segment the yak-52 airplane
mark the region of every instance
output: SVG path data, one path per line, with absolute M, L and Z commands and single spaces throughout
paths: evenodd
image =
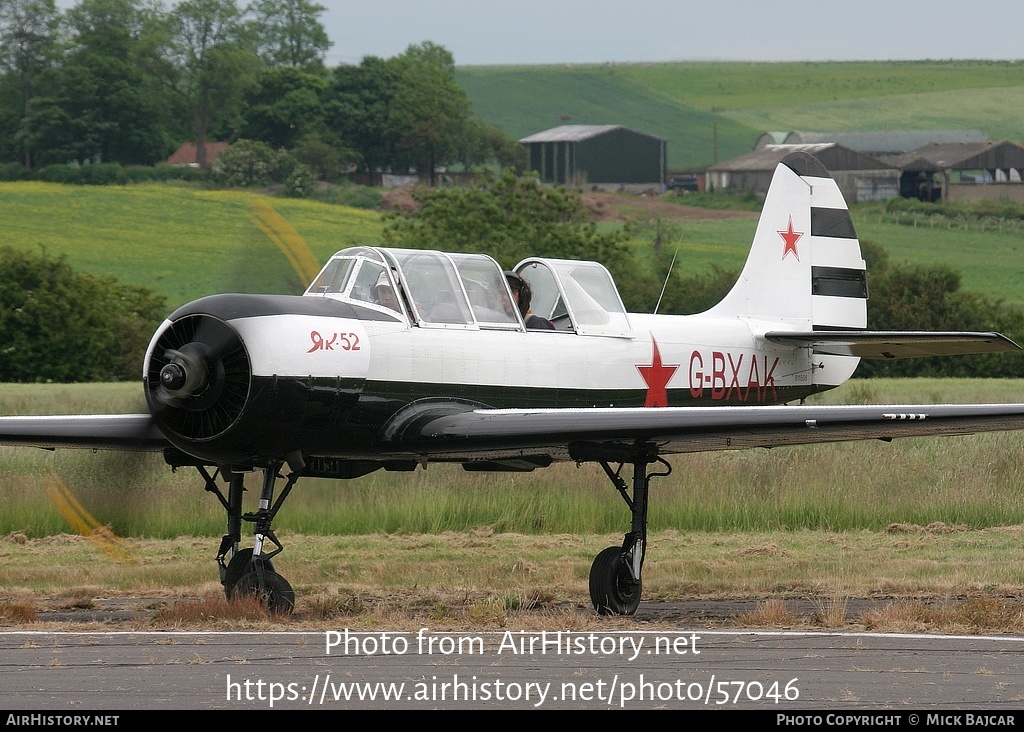
M 649 481 L 670 472 L 666 454 L 1024 428 L 1024 405 L 782 406 L 844 383 L 862 358 L 895 358 L 1020 350 L 998 333 L 871 332 L 866 330 L 867 279 L 854 226 L 838 186 L 817 159 L 798 151 L 778 164 L 740 281 L 719 304 L 702 314 L 683 316 L 626 313 L 610 274 L 599 263 L 531 258 L 514 268 L 533 288 L 533 309 L 555 329 L 530 330 L 516 309 L 505 275 L 493 259 L 481 255 L 360 247 L 335 253 L 303 296 L 215 295 L 183 305 L 158 328 L 142 367 L 149 414 L 1 418 L 0 444 L 162 451 L 171 467 L 195 466 L 228 515 L 217 559 L 228 597 L 256 593 L 274 610 L 291 611 L 295 593 L 271 563 L 282 550 L 271 523 L 300 477 L 354 478 L 377 470 L 410 471 L 429 462 L 454 462 L 471 471 L 530 471 L 559 461 L 598 462 L 630 510 L 631 524 L 621 543 L 597 554 L 588 581 L 593 605 L 602 614 L 633 614 L 639 603 L 646 544 Z M 258 511 L 242 514 L 243 476 L 263 473 Z M 254 524 L 254 546 L 241 549 L 243 520 Z

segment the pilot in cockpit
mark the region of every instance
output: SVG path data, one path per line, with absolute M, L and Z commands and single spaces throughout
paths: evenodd
M 517 307 L 522 315 L 526 329 L 531 330 L 555 330 L 554 325 L 547 319 L 534 315 L 530 309 L 532 294 L 529 283 L 518 274 L 512 271 L 505 271 L 505 275 Z
M 401 311 L 397 298 L 386 273 L 382 272 L 375 283 L 373 290 L 374 300 L 378 304 L 391 309 L 397 312 Z

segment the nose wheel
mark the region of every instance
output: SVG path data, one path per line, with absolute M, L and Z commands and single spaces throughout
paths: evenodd
M 227 589 L 229 599 L 236 600 L 249 597 L 253 597 L 271 613 L 277 615 L 287 615 L 293 611 L 295 603 L 295 594 L 292 588 L 285 578 L 270 569 L 251 571 L 243 575 L 232 588 Z
M 229 600 L 254 597 L 273 614 L 291 614 L 295 605 L 295 593 L 287 580 L 275 571 L 272 561 L 283 549 L 271 527 L 272 522 L 298 478 L 298 469 L 289 475 L 285 486 L 275 502 L 273 492 L 280 464 L 263 469 L 263 486 L 257 512 L 242 514 L 242 498 L 245 491 L 243 473 L 228 472 L 228 494 L 226 499 L 213 478 L 203 466 L 196 466 L 206 482 L 206 490 L 215 494 L 227 512 L 227 532 L 222 538 L 217 558 L 222 584 Z M 240 549 L 242 520 L 254 523 L 254 547 Z M 268 541 L 275 547 L 270 551 L 264 551 Z

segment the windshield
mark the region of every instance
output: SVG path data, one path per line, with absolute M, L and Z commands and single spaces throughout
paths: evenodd
M 503 272 L 493 259 L 481 254 L 446 254 L 439 251 L 357 247 L 337 252 L 307 290 L 306 294 L 331 296 L 400 313 L 406 312 L 417 325 L 428 327 L 452 327 L 498 329 L 522 329 L 522 322 L 514 305 Z

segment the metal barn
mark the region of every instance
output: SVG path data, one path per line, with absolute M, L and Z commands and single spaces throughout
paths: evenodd
M 580 186 L 639 188 L 664 185 L 667 168 L 666 139 L 617 125 L 564 125 L 523 138 L 519 142 L 527 147 L 530 169 L 538 172 L 542 181 L 547 183 Z
M 709 168 L 707 174 L 708 188 L 731 190 L 737 192 L 753 191 L 760 199 L 765 197 L 777 164 L 789 153 L 797 151 L 807 152 L 820 160 L 835 180 L 847 201 L 887 200 L 899 194 L 899 171 L 869 155 L 857 152 L 836 144 L 823 143 L 798 145 L 770 145 Z

